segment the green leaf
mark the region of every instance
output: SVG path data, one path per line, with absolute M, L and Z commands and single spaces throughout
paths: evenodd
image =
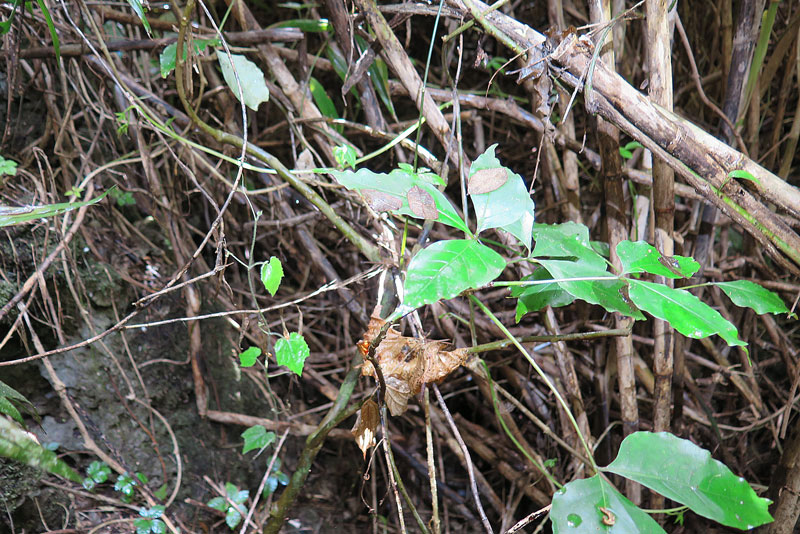
M 692 258 L 680 256 L 667 257 L 663 255 L 653 246 L 643 241 L 632 242 L 628 241 L 622 241 L 617 246 L 617 253 L 622 264 L 623 274 L 629 274 L 645 272 L 673 279 L 690 277 L 699 270 L 699 264 Z
M 15 16 L 17 9 L 17 7 L 23 3 L 23 0 L 14 0 L 10 7 L 11 7 L 11 12 L 8 20 L 0 22 L 0 35 L 4 35 L 9 32 Z
M 301 377 L 305 359 L 310 355 L 310 350 L 304 338 L 299 333 L 293 332 L 288 338 L 282 337 L 276 341 L 275 346 L 276 360 L 279 365 L 284 365 Z
M 93 461 L 86 470 L 87 473 L 92 480 L 97 483 L 102 483 L 107 481 L 111 471 L 110 467 L 102 461 Z
M 254 365 L 257 359 L 261 354 L 262 352 L 260 348 L 255 346 L 252 346 L 247 349 L 239 354 L 240 363 L 241 367 L 250 367 Z
M 747 180 L 752 181 L 760 185 L 760 181 L 751 173 L 743 169 L 739 169 L 728 172 L 728 176 L 732 178 L 743 179 Z
M 309 86 L 313 99 L 320 111 L 323 115 L 332 119 L 338 119 L 340 116 L 332 100 L 327 94 L 323 85 L 315 78 L 311 77 L 309 81 Z M 340 134 L 343 130 L 342 125 L 335 125 L 334 127 Z
M 271 25 L 270 28 L 289 28 L 287 27 L 297 28 L 304 32 L 317 33 L 321 33 L 328 32 L 331 28 L 330 22 L 326 19 L 291 19 Z
M 499 276 L 507 265 L 504 258 L 498 253 L 474 239 L 466 240 L 441 240 L 418 252 L 408 265 L 403 303 L 404 307 L 416 308 L 443 299 L 448 299 L 456 296 L 466 289 L 482 287 Z
M 0 206 L 0 227 L 14 225 L 33 220 L 59 215 L 81 207 L 95 204 L 104 198 L 111 191 L 116 189 L 112 188 L 105 192 L 101 195 L 89 201 L 43 205 L 23 207 L 16 207 Z
M 758 496 L 744 479 L 735 475 L 722 463 L 711 458 L 711 454 L 691 442 L 668 433 L 635 432 L 623 440 L 617 457 L 604 471 L 612 472 L 638 482 L 670 499 L 685 505 L 698 514 L 727 526 L 748 530 L 774 520 L 768 512 L 769 500 Z
M 432 173 L 415 173 L 406 169 L 395 169 L 388 174 L 376 173 L 368 169 L 363 168 L 356 172 L 350 171 L 331 171 L 337 181 L 349 189 L 361 191 L 372 207 L 378 211 L 390 211 L 397 214 L 419 217 L 409 206 L 408 195 L 410 191 L 416 187 L 421 189 L 432 197 L 438 212 L 437 221 L 455 228 L 471 235 L 467 226 L 445 195 L 441 192 L 430 182 Z
M 42 12 L 52 40 L 54 52 L 57 60 L 60 60 L 60 42 L 50 13 L 46 5 L 43 0 L 37 0 L 37 3 Z
M 240 512 L 236 508 L 231 506 L 227 509 L 226 514 L 225 521 L 229 528 L 233 529 L 241 522 L 242 516 Z
M 495 156 L 496 143 L 488 148 L 485 152 L 476 158 L 470 169 L 470 179 L 480 171 L 491 169 L 503 169 L 507 175 L 507 180 L 499 187 L 489 192 L 470 195 L 477 216 L 477 233 L 492 228 L 502 228 L 509 226 L 523 218 L 532 223 L 534 215 L 534 205 L 521 176 L 504 167 Z M 529 250 L 530 240 L 523 242 L 524 237 L 517 236 Z
M 242 433 L 241 436 L 244 440 L 242 455 L 252 450 L 262 449 L 274 442 L 276 435 L 272 432 L 266 432 L 265 426 L 257 425 L 249 428 Z
M 511 287 L 511 296 L 518 298 L 516 310 L 516 323 L 527 313 L 540 310 L 546 306 L 559 307 L 570 304 L 574 301 L 574 297 L 569 293 L 560 287 L 557 283 L 552 282 L 523 286 L 515 286 Z M 542 281 L 551 280 L 553 276 L 544 268 L 538 268 L 530 275 L 523 278 L 522 281 Z
M 167 495 L 167 489 L 168 489 L 166 484 L 163 484 L 163 485 L 153 492 L 153 494 L 157 499 L 162 500 L 162 501 L 166 499 Z
M 228 54 L 220 48 L 217 52 L 218 61 L 226 83 L 236 97 L 252 110 L 256 111 L 261 103 L 269 100 L 269 91 L 265 82 L 263 73 L 257 65 L 242 55 Z M 241 96 L 237 80 L 237 74 L 241 87 Z
M 152 521 L 148 519 L 137 519 L 132 522 L 136 530 L 136 534 L 149 534 L 151 529 Z
M 177 43 L 171 43 L 165 47 L 159 56 L 159 61 L 160 71 L 162 78 L 166 78 L 175 68 L 177 53 Z M 210 45 L 215 46 L 219 45 L 219 39 L 193 39 L 193 44 L 195 49 L 195 53 L 199 54 L 203 51 Z M 187 50 L 184 46 L 184 61 L 187 57 Z
M 139 512 L 140 516 L 149 519 L 156 519 L 162 516 L 166 508 L 162 505 L 154 505 L 153 507 L 149 508 L 140 507 Z
M 598 533 L 621 534 L 665 534 L 664 530 L 647 514 L 630 501 L 599 476 L 595 475 L 591 478 L 576 480 L 567 484 L 554 494 L 549 516 L 553 527 L 553 534 L 581 534 Z
M 22 425 L 25 425 L 21 414 L 17 408 L 4 396 L 0 396 L 0 414 L 4 414 L 10 417 L 15 420 Z
M 338 165 L 343 169 L 349 168 L 355 169 L 357 155 L 354 148 L 349 145 L 342 145 L 334 148 L 334 156 Z
M 284 273 L 280 259 L 274 256 L 270 256 L 269 262 L 263 263 L 261 270 L 261 279 L 265 288 L 273 298 L 277 291 L 283 277 Z
M 744 342 L 738 339 L 738 330 L 718 312 L 687 291 L 649 282 L 631 279 L 629 293 L 630 297 L 637 306 L 657 318 L 669 322 L 672 327 L 685 336 L 697 339 L 701 339 L 716 334 L 723 338 L 729 345 L 746 346 Z
M 577 223 L 569 222 L 556 225 L 536 224 L 533 230 L 533 235 L 536 243 L 532 255 L 537 258 L 546 257 L 565 259 L 573 259 L 599 270 L 606 271 L 608 265 L 603 257 L 596 252 L 589 238 L 589 232 L 587 226 Z
M 82 481 L 81 477 L 70 467 L 57 457 L 55 453 L 44 448 L 30 437 L 31 436 L 15 423 L 5 417 L 0 416 L 0 455 L 30 466 L 44 470 L 78 483 Z
M 15 176 L 17 172 L 17 162 L 12 160 L 6 159 L 0 156 L 0 176 L 7 175 L 11 176 Z
M 600 267 L 596 262 L 586 261 L 548 260 L 537 260 L 539 264 L 548 270 L 560 287 L 574 297 L 590 303 L 599 305 L 612 312 L 618 312 L 639 320 L 646 319 L 628 293 L 628 285 L 626 281 L 621 280 L 605 270 L 605 263 Z M 589 280 L 579 280 L 582 278 L 589 278 Z M 537 248 L 540 246 L 537 240 Z
M 790 311 L 785 305 L 781 298 L 776 293 L 772 292 L 753 282 L 745 280 L 739 280 L 730 282 L 718 282 L 713 284 L 721 288 L 731 300 L 738 306 L 751 308 L 759 314 L 771 313 L 775 314 L 784 313 L 790 313 Z
M 135 13 L 141 21 L 146 31 L 151 38 L 152 36 L 152 31 L 149 22 L 146 17 L 144 11 L 141 0 L 128 0 L 129 4 Z
M 166 525 L 161 519 L 156 519 L 151 521 L 151 534 L 165 534 L 167 530 Z
M 207 506 L 208 506 L 219 511 L 225 512 L 227 510 L 228 506 L 227 502 L 224 497 L 219 496 L 213 498 L 207 502 Z

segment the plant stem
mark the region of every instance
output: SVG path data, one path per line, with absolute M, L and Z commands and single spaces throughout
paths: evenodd
M 470 300 L 476 304 L 500 329 L 529 362 L 555 396 L 559 403 L 562 407 L 574 428 L 585 450 L 595 473 L 599 472 L 593 456 L 592 451 L 585 439 L 568 405 L 549 378 L 528 352 L 521 344 L 508 330 L 503 324 L 478 298 L 473 295 L 469 295 Z

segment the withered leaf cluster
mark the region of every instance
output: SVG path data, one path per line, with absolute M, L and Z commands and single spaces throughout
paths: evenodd
M 466 349 L 457 349 L 450 351 L 443 350 L 448 344 L 443 341 L 429 341 L 401 335 L 393 326 L 375 350 L 375 356 L 383 375 L 386 387 L 386 404 L 393 417 L 403 414 L 407 408 L 408 400 L 419 393 L 425 384 L 440 381 L 463 363 L 467 357 Z M 385 322 L 374 313 L 360 346 L 367 346 L 379 333 Z M 361 372 L 362 376 L 373 376 L 377 381 L 377 374 L 374 367 L 370 361 L 365 361 Z

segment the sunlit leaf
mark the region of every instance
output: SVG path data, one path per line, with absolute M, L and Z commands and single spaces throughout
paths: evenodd
M 723 338 L 729 345 L 746 346 L 744 342 L 738 339 L 738 332 L 735 326 L 728 321 L 718 312 L 703 302 L 699 298 L 685 290 L 671 288 L 667 286 L 644 281 L 630 279 L 630 285 L 629 296 L 638 307 L 659 319 L 669 322 L 672 327 L 683 335 L 691 338 L 700 339 L 716 334 Z
M 733 474 L 728 467 L 711 457 L 711 453 L 689 441 L 667 433 L 634 432 L 623 440 L 617 457 L 604 471 L 612 472 L 638 482 L 668 498 L 687 506 L 698 514 L 727 526 L 749 530 L 773 520 L 768 511 L 769 500 L 758 496 L 744 479 Z
M 501 180 L 501 175 L 504 170 L 507 181 L 486 193 L 470 195 L 475 211 L 477 219 L 477 232 L 492 228 L 502 228 L 519 220 L 526 213 L 533 217 L 534 207 L 533 202 L 521 177 L 504 167 L 496 157 L 494 153 L 496 145 L 492 145 L 471 164 L 469 181 L 470 187 L 477 187 L 481 189 L 486 189 L 489 174 L 494 177 L 490 186 L 497 185 Z M 472 180 L 477 173 L 484 173 L 484 179 Z M 529 243 L 522 243 L 529 249 Z
M 673 279 L 680 278 L 688 278 L 698 271 L 699 265 L 693 258 L 678 256 L 669 257 L 663 255 L 653 246 L 643 241 L 632 242 L 628 241 L 621 241 L 617 246 L 617 253 L 622 264 L 623 273 L 638 273 L 645 272 Z
M 589 478 L 572 481 L 554 493 L 549 517 L 552 523 L 554 534 L 590 534 L 598 533 L 621 534 L 665 534 L 664 530 L 647 514 L 621 494 L 598 475 Z
M 429 172 L 421 172 L 416 173 L 406 168 L 395 169 L 388 174 L 379 173 L 363 168 L 355 172 L 350 170 L 344 171 L 335 171 L 331 173 L 337 181 L 349 189 L 361 191 L 362 193 L 376 191 L 390 196 L 400 200 L 402 207 L 391 210 L 397 214 L 417 217 L 409 205 L 408 195 L 411 188 L 418 187 L 432 197 L 438 211 L 437 221 L 463 231 L 469 234 L 469 230 L 466 224 L 460 217 L 454 207 L 445 196 L 431 181 L 440 178 Z M 389 204 L 381 203 L 381 206 L 391 207 Z M 374 198 L 382 198 L 369 193 Z M 388 201 L 388 196 L 383 199 Z
M 403 304 L 408 307 L 415 308 L 444 299 L 448 299 L 456 296 L 466 289 L 478 288 L 492 281 L 500 275 L 505 267 L 506 263 L 502 256 L 490 248 L 473 239 L 439 241 L 420 251 L 412 259 L 408 266 Z
M 276 361 L 280 365 L 285 366 L 301 377 L 305 359 L 310 355 L 310 350 L 303 336 L 293 331 L 288 338 L 282 337 L 277 340 L 275 344 Z
M 63 461 L 57 457 L 55 453 L 43 447 L 18 425 L 5 417 L 0 416 L 0 455 L 16 461 L 63 477 L 77 483 L 81 482 L 81 477 Z
M 244 102 L 247 107 L 256 111 L 261 103 L 269 100 L 269 91 L 266 85 L 263 73 L 257 65 L 242 55 L 231 54 L 230 58 L 224 50 L 220 49 L 217 53 L 218 61 L 226 83 L 236 97 Z M 241 95 L 237 79 L 237 75 L 241 86 Z
M 262 425 L 255 425 L 244 431 L 241 435 L 244 441 L 242 452 L 244 454 L 250 451 L 263 449 L 271 444 L 275 441 L 276 437 L 274 432 L 268 432 Z
M 150 24 L 145 15 L 144 9 L 141 0 L 128 0 L 129 4 L 142 23 L 148 35 L 152 37 L 152 32 Z
M 95 198 L 89 201 L 82 201 L 70 203 L 62 203 L 22 207 L 18 207 L 0 206 L 0 227 L 14 225 L 33 220 L 59 215 L 78 208 L 95 204 L 104 198 L 114 187 Z
M 255 346 L 252 346 L 247 349 L 239 354 L 240 364 L 243 367 L 250 367 L 254 365 L 257 359 L 261 354 L 262 352 L 260 348 Z
M 717 286 L 738 306 L 743 307 L 748 307 L 760 314 L 770 313 L 774 314 L 785 313 L 790 313 L 784 302 L 776 293 L 772 292 L 753 282 L 745 280 L 739 280 L 728 282 L 717 282 L 713 284 Z
M 261 279 L 265 288 L 273 298 L 277 291 L 284 275 L 284 273 L 280 259 L 274 256 L 271 256 L 268 262 L 264 263 L 261 268 Z

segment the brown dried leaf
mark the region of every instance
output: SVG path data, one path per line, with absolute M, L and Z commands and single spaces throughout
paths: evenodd
M 402 208 L 402 199 L 391 194 L 371 189 L 364 189 L 360 191 L 371 208 L 378 212 L 382 212 L 396 210 Z
M 414 186 L 408 191 L 407 196 L 409 207 L 414 215 L 421 218 L 434 220 L 438 218 L 438 210 L 436 206 L 435 201 L 431 195 L 426 191 L 418 186 Z
M 426 383 L 440 381 L 464 362 L 467 357 L 466 349 L 458 349 L 451 351 L 442 350 L 446 343 L 442 341 L 429 341 L 403 336 L 393 328 L 388 330 L 386 335 L 375 351 L 375 356 L 383 374 L 386 387 L 386 403 L 393 417 L 404 413 L 409 399 L 418 394 Z M 385 323 L 375 312 L 370 321 L 362 343 L 371 343 Z M 362 375 L 377 377 L 374 367 L 371 362 L 365 362 L 362 367 Z
M 356 423 L 351 431 L 354 436 L 357 445 L 362 452 L 365 458 L 368 450 L 376 444 L 375 436 L 377 427 L 379 423 L 379 409 L 377 403 L 369 398 L 362 406 L 358 413 Z
M 407 409 L 408 401 L 413 395 L 409 386 L 406 382 L 399 378 L 391 376 L 386 379 L 386 397 L 385 402 L 392 416 L 398 416 L 403 414 Z
M 492 168 L 479 170 L 469 177 L 468 184 L 468 193 L 472 195 L 488 193 L 498 189 L 508 181 L 508 169 L 501 167 Z
M 443 379 L 466 361 L 468 354 L 464 348 L 447 351 L 441 350 L 443 342 L 430 342 L 426 348 L 424 357 L 426 364 L 422 379 L 423 383 L 437 382 Z

